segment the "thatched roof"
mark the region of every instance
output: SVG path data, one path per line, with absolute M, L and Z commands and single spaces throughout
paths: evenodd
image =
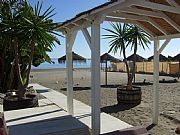
M 86 58 L 83 57 L 79 55 L 74 52 L 72 52 L 72 57 L 73 61 L 86 62 Z M 63 56 L 59 58 L 58 59 L 59 64 L 60 63 L 64 63 L 66 60 L 66 55 Z
M 101 63 L 103 63 L 107 61 L 114 62 L 122 62 L 120 60 L 114 57 L 107 53 L 106 53 L 102 55 L 101 55 L 100 59 Z
M 147 60 L 141 56 L 137 54 L 136 55 L 136 62 L 142 62 Z M 127 56 L 127 61 L 134 61 L 134 54 L 130 55 L 128 58 Z
M 163 55 L 161 53 L 159 56 L 159 60 L 160 62 L 169 61 L 169 59 Z M 148 61 L 153 61 L 154 60 L 154 56 L 152 56 L 148 58 Z
M 175 37 L 179 37 L 180 31 L 180 11 L 179 7 L 180 5 L 180 1 L 178 0 L 172 0 L 174 1 L 166 0 L 155 0 L 141 1 L 131 0 L 133 1 L 127 0 L 112 0 L 110 1 L 105 3 L 99 6 L 93 8 L 89 10 L 83 12 L 77 15 L 73 18 L 66 21 L 59 25 L 60 26 L 56 29 L 62 32 L 66 31 L 68 29 L 78 28 L 80 29 L 83 25 L 87 27 L 91 25 L 91 20 L 99 15 L 105 15 L 105 19 L 106 21 L 110 21 L 128 23 L 132 23 L 137 25 L 146 31 L 152 36 L 155 37 L 155 36 L 159 36 L 159 38 L 164 39 L 168 36 Z
M 168 61 L 171 61 L 173 57 L 171 56 L 166 57 L 170 60 Z
M 180 61 L 180 53 L 178 54 L 171 59 L 173 61 Z

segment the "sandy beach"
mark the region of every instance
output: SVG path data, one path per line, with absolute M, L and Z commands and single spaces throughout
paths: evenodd
M 151 129 L 152 105 L 152 98 L 153 86 L 151 85 L 146 86 L 142 86 L 142 101 L 140 105 L 130 108 L 124 108 L 120 106 L 117 106 L 116 95 L 116 88 L 108 87 L 105 88 L 101 87 L 101 110 L 134 126 L 142 126 L 147 127 L 152 135 L 176 135 L 175 130 L 180 123 L 180 79 L 178 83 L 160 83 L 160 110 L 159 125 L 152 128 Z M 53 70 L 33 70 L 31 73 L 31 83 L 38 83 L 42 85 L 53 89 L 66 94 L 66 74 L 65 70 L 61 69 L 55 69 Z M 90 85 L 91 81 L 91 73 L 89 69 L 74 69 L 74 86 L 79 87 L 79 89 L 74 90 L 74 98 L 83 102 L 89 105 L 91 105 L 90 97 L 91 95 Z M 126 78 L 126 73 L 114 72 L 108 72 L 108 84 L 126 84 L 127 76 Z M 136 74 L 136 81 L 142 81 L 145 79 L 150 82 L 154 81 L 152 75 L 144 75 Z M 102 70 L 101 75 L 101 86 L 105 83 L 104 77 L 104 73 Z M 175 78 L 167 77 L 159 77 L 161 79 L 171 80 Z

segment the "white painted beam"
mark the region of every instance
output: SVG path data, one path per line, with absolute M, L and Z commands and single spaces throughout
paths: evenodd
M 180 8 L 169 6 L 165 5 L 152 2 L 151 2 L 144 0 L 133 0 L 132 5 L 139 6 L 152 9 L 156 10 L 169 12 L 172 13 L 180 14 Z
M 107 17 L 106 16 L 105 21 L 116 22 L 120 22 L 128 24 L 128 23 L 133 24 L 136 22 L 134 20 L 126 19 L 117 18 L 111 17 Z
M 92 50 L 91 39 L 91 37 L 87 29 L 88 28 L 81 28 L 81 30 L 88 44 L 90 49 Z
M 158 36 L 159 40 L 164 40 L 165 39 L 172 38 L 170 39 L 180 38 L 180 34 L 179 33 L 177 34 L 173 34 L 161 36 Z
M 180 26 L 170 18 L 168 17 L 170 16 L 168 16 L 162 12 L 160 12 L 163 19 L 166 21 L 179 32 L 180 32 Z
M 137 26 L 139 27 L 148 33 L 150 33 L 148 34 L 152 37 L 156 36 L 155 35 L 152 31 L 145 27 L 137 21 L 128 19 L 115 18 L 109 17 L 107 17 L 106 16 L 105 21 L 116 22 L 120 22 L 128 24 L 128 23 L 133 24 L 139 25 Z
M 154 34 L 151 30 L 144 26 L 140 23 L 137 21 L 136 20 L 136 24 L 142 29 L 148 33 L 151 37 L 155 37 L 155 32 Z
M 153 11 L 151 11 L 140 9 L 133 7 L 129 8 L 125 8 L 121 10 L 118 11 L 120 12 L 129 13 L 141 15 L 146 16 L 155 17 L 162 18 L 161 14 L 157 12 Z
M 91 87 L 92 92 L 91 93 L 92 117 L 92 135 L 99 135 L 100 133 L 100 23 L 98 22 L 93 22 L 91 26 L 91 48 L 92 46 L 91 53 Z
M 162 25 L 160 25 L 153 20 L 154 19 L 148 18 L 147 18 L 149 23 L 151 24 L 165 35 L 166 35 L 170 34 L 162 27 L 160 26 Z
M 143 21 L 148 22 L 156 28 L 165 35 L 168 35 L 168 32 L 164 29 L 162 27 L 149 17 L 144 16 L 134 15 L 123 13 L 111 13 L 113 14 L 108 14 L 114 17 L 118 17 L 125 18 L 138 21 Z
M 73 115 L 74 110 L 73 107 L 73 67 L 72 52 L 72 47 L 74 43 L 77 33 L 77 31 L 72 31 L 74 32 L 68 32 L 66 35 L 66 62 L 67 78 L 67 103 L 68 113 L 71 115 Z
M 175 7 L 180 8 L 180 6 L 176 1 L 172 0 L 166 0 L 170 5 Z
M 153 112 L 152 123 L 154 124 L 158 124 L 159 108 L 159 56 L 158 52 L 159 46 L 159 39 L 157 38 L 155 38 L 154 43 L 154 67 L 153 71 L 154 69 L 153 82 Z
M 127 8 L 120 10 L 120 12 L 131 13 L 145 16 L 154 17 L 163 19 L 167 22 L 179 32 L 180 32 L 180 26 L 176 23 L 164 13 L 160 11 L 157 12 L 153 11 L 149 11 L 136 8 Z
M 160 55 L 165 48 L 171 40 L 172 39 L 166 39 L 162 46 L 160 48 L 158 52 L 158 55 Z

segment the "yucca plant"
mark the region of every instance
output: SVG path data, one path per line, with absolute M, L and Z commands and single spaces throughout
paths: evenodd
M 124 62 L 126 66 L 127 76 L 128 80 L 127 82 L 127 86 L 132 86 L 132 74 L 130 73 L 129 66 L 127 61 L 126 52 L 127 42 L 128 44 L 127 39 L 127 34 L 128 28 L 129 28 L 127 24 L 120 25 L 122 24 L 120 23 L 111 23 L 111 27 L 112 25 L 113 30 L 109 29 L 104 29 L 107 31 L 112 34 L 102 35 L 106 38 L 104 39 L 111 39 L 109 43 L 111 45 L 109 45 L 110 47 L 109 52 L 111 52 L 115 53 L 119 52 L 120 55 L 123 54 Z
M 112 34 L 102 35 L 106 38 L 104 39 L 111 39 L 109 43 L 110 45 L 110 47 L 109 52 L 113 52 L 115 53 L 119 52 L 120 54 L 122 53 L 124 58 L 124 62 L 126 66 L 127 75 L 128 79 L 127 83 L 128 89 L 132 89 L 132 82 L 134 75 L 135 77 L 135 73 L 136 65 L 135 67 L 136 60 L 136 56 L 138 45 L 142 46 L 144 50 L 149 43 L 150 43 L 149 36 L 147 33 L 138 27 L 134 25 L 117 23 L 111 23 L 113 30 L 109 29 L 104 29 L 107 31 Z M 132 50 L 133 48 L 134 52 L 134 56 L 133 67 L 133 71 L 134 72 L 130 73 L 129 66 L 127 61 L 126 52 L 126 48 L 129 47 L 130 45 Z
M 2 23 L 3 30 L 4 34 L 8 32 L 11 33 L 11 40 L 9 40 L 13 43 L 10 45 L 13 49 L 14 54 L 14 58 L 12 61 L 15 71 L 15 76 L 17 77 L 18 83 L 18 95 L 19 99 L 23 98 L 25 95 L 26 89 L 29 83 L 29 79 L 31 67 L 34 61 L 38 66 L 40 62 L 45 61 L 49 61 L 50 63 L 50 59 L 46 52 L 48 51 L 52 51 L 52 47 L 56 44 L 54 43 L 60 44 L 60 41 L 56 38 L 57 34 L 59 36 L 61 36 L 54 31 L 57 25 L 57 24 L 52 21 L 51 18 L 54 14 L 53 15 L 54 8 L 53 10 L 51 6 L 46 10 L 42 12 L 42 3 L 38 2 L 36 6 L 32 8 L 27 1 L 24 1 L 18 4 L 14 1 L 13 5 L 9 5 L 13 3 L 7 2 L 9 8 L 8 11 L 8 17 L 3 17 L 5 18 Z M 39 60 L 41 59 L 42 61 Z
M 127 31 L 128 30 L 126 35 L 127 41 L 127 43 L 128 41 L 127 46 L 130 46 L 133 51 L 134 58 L 133 62 L 132 79 L 134 78 L 134 82 L 135 84 L 135 80 L 136 66 L 136 57 L 138 46 L 142 47 L 145 51 L 146 48 L 150 48 L 148 46 L 150 43 L 150 35 L 146 32 L 140 28 L 135 25 L 130 24 L 129 23 L 127 27 L 128 27 Z

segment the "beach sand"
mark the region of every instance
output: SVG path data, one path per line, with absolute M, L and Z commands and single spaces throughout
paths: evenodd
M 152 110 L 152 101 L 153 101 L 152 97 L 153 87 L 152 85 L 146 86 L 141 86 L 142 90 L 142 100 L 141 104 L 135 107 L 131 108 L 125 108 L 117 106 L 116 95 L 116 88 L 110 88 L 112 87 L 104 88 L 101 87 L 101 110 L 134 126 L 141 126 L 148 127 L 149 131 L 152 135 L 176 135 L 175 130 L 180 123 L 180 82 L 176 83 L 160 83 L 160 102 L 159 106 L 160 110 L 159 122 L 158 126 L 151 128 Z M 31 83 L 38 83 L 42 85 L 53 89 L 66 94 L 66 90 L 63 88 L 66 88 L 66 74 L 65 70 L 61 69 L 57 69 L 53 70 L 34 70 L 30 73 L 33 77 L 31 79 Z M 74 86 L 81 88 L 74 91 L 74 98 L 83 102 L 91 106 L 90 95 L 91 97 L 91 90 L 87 87 L 90 87 L 91 78 L 91 74 L 90 70 L 86 69 L 75 69 L 73 73 L 74 73 Z M 114 72 L 108 72 L 108 84 L 126 84 L 127 76 L 126 78 L 126 73 Z M 136 74 L 136 82 L 145 80 L 152 82 L 153 80 L 153 75 L 144 75 Z M 105 81 L 104 80 L 105 75 L 103 71 L 101 71 L 101 84 L 103 85 Z M 168 79 L 174 79 L 170 77 L 160 77 L 161 80 L 163 78 Z

